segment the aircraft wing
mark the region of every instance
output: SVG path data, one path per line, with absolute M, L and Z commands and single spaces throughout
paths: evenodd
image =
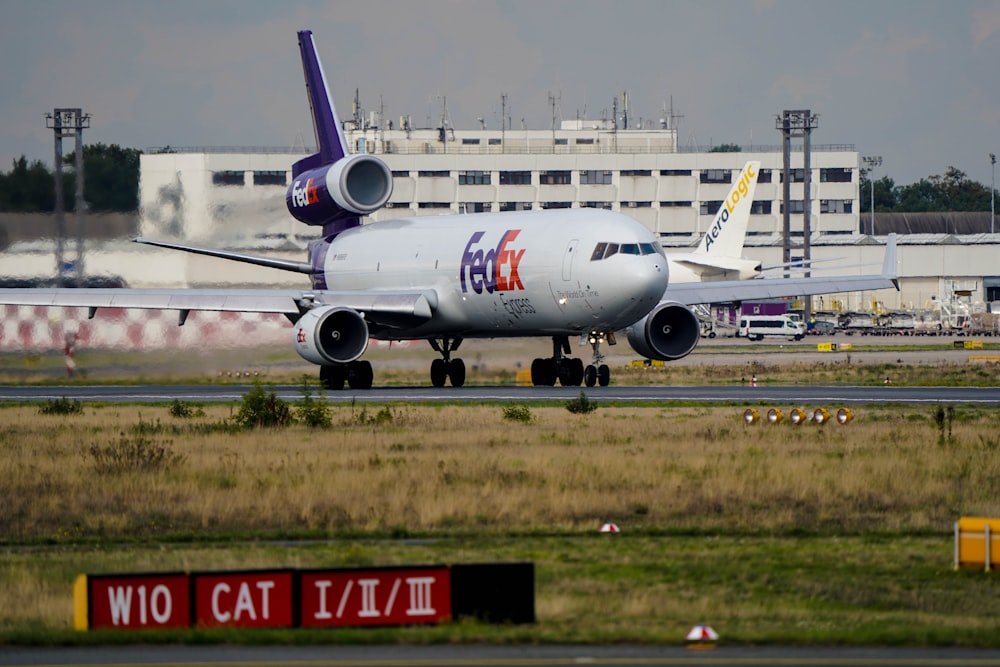
M 810 277 L 683 283 L 669 283 L 663 300 L 676 301 L 685 305 L 738 302 L 750 300 L 890 288 L 898 288 L 896 273 L 896 234 L 889 234 L 881 274 L 832 277 Z
M 315 306 L 336 306 L 349 308 L 363 314 L 369 322 L 387 327 L 417 323 L 430 319 L 437 294 L 424 292 L 400 292 L 320 290 L 186 289 L 89 289 L 57 288 L 53 289 L 0 289 L 0 305 L 13 305 L 80 307 L 89 308 L 91 318 L 102 308 L 179 310 L 182 325 L 189 311 L 204 311 L 284 314 L 294 322 L 304 312 Z

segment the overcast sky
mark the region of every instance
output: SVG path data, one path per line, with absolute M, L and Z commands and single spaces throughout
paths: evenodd
M 657 120 L 672 95 L 682 144 L 778 145 L 775 116 L 785 109 L 809 109 L 820 117 L 813 144 L 852 144 L 863 154 L 884 157 L 875 178 L 887 174 L 902 186 L 955 166 L 980 183 L 990 184 L 989 152 L 1000 152 L 1000 1 L 814 0 L 369 0 L 349 2 L 306 2 L 263 0 L 0 0 L 0 171 L 22 154 L 52 164 L 52 135 L 43 116 L 56 107 L 80 107 L 93 118 L 83 140 L 134 147 L 218 145 L 257 146 L 314 145 L 295 34 L 297 29 L 312 29 L 341 116 L 349 116 L 356 87 L 366 109 L 377 110 L 381 101 L 388 119 L 408 113 L 418 127 L 439 121 L 444 97 L 455 127 L 500 127 L 500 93 L 507 93 L 514 127 L 550 128 L 549 94 L 557 95 L 562 118 L 609 116 L 613 98 L 628 90 L 633 119 Z

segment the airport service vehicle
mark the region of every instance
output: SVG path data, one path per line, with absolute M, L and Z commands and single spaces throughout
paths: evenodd
M 740 321 L 736 335 L 755 341 L 760 341 L 767 337 L 781 337 L 797 341 L 802 339 L 805 335 L 805 325 L 800 321 L 796 321 L 786 315 L 742 315 Z
M 401 218 L 362 224 L 362 219 L 388 203 L 394 182 L 388 166 L 374 155 L 349 153 L 310 30 L 298 32 L 299 48 L 319 151 L 294 163 L 286 198 L 287 210 L 298 222 L 321 229 L 321 237 L 309 245 L 308 260 L 300 262 L 143 239 L 141 243 L 305 274 L 312 286 L 304 289 L 0 289 L 0 304 L 84 307 L 93 315 L 99 308 L 176 309 L 181 326 L 191 311 L 281 313 L 290 321 L 289 342 L 302 358 L 319 366 L 320 382 L 328 389 L 370 389 L 375 378 L 372 364 L 363 358 L 370 340 L 426 340 L 441 356 L 430 365 L 430 384 L 462 386 L 466 379 L 465 363 L 455 353 L 467 338 L 551 337 L 553 354 L 531 361 L 532 382 L 537 385 L 608 385 L 611 376 L 599 346 L 614 343 L 620 330 L 637 352 L 650 359 L 676 360 L 693 351 L 701 330 L 691 305 L 892 287 L 895 279 L 895 237 L 889 237 L 882 274 L 865 276 L 681 283 L 668 282 L 668 259 L 653 233 L 635 220 L 616 212 L 594 209 L 562 209 Z M 593 350 L 590 362 L 570 356 L 572 339 Z

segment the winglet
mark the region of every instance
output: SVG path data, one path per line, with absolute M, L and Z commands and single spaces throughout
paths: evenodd
M 900 288 L 897 273 L 897 235 L 894 233 L 890 233 L 887 238 L 885 253 L 882 271 L 882 277 L 891 280 L 898 292 Z
M 321 62 L 317 55 L 311 30 L 298 31 L 298 36 L 306 88 L 319 152 L 293 164 L 293 176 L 306 170 L 335 162 L 346 156 L 348 152 L 345 139 L 341 131 L 341 124 L 331 97 Z

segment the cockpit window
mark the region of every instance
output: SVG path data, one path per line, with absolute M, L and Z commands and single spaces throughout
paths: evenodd
M 607 242 L 600 242 L 596 244 L 591 256 L 591 261 L 597 261 L 608 258 L 616 254 L 637 255 L 663 254 L 661 249 L 652 243 L 626 243 L 622 244 Z

